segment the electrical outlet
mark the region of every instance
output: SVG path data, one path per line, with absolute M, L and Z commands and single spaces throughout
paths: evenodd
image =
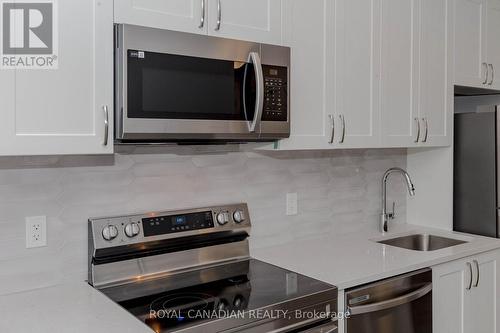
M 288 216 L 297 215 L 298 213 L 298 197 L 297 193 L 288 193 L 286 196 L 286 213 Z
M 38 216 L 34 217 L 26 217 L 26 248 L 31 248 L 42 247 L 47 246 L 47 231 L 46 216 Z

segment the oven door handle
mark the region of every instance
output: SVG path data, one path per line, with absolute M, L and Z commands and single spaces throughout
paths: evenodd
M 432 283 L 428 283 L 422 287 L 412 292 L 392 299 L 371 304 L 349 307 L 349 315 L 356 315 L 374 312 L 384 310 L 414 301 L 428 294 L 432 289 Z
M 316 324 L 320 325 L 320 324 L 325 322 L 325 318 L 312 318 L 307 320 L 306 320 L 281 328 L 267 332 L 270 333 L 284 333 L 298 330 L 305 327 Z M 312 329 L 300 332 L 307 333 L 316 333 L 315 329 L 323 328 L 323 331 L 319 331 L 317 332 L 328 333 L 334 332 L 337 328 L 337 326 L 331 322 L 327 324 L 332 326 L 328 326 L 322 325 Z
M 312 328 L 302 332 L 303 333 L 332 333 L 337 332 L 338 326 L 337 328 L 336 322 L 332 322 L 327 324 Z
M 263 70 L 259 53 L 255 52 L 250 52 L 248 62 L 253 64 L 254 66 L 256 81 L 256 96 L 254 116 L 253 120 L 249 121 L 247 116 L 248 124 L 248 129 L 250 133 L 254 133 L 260 125 L 263 111 L 264 101 L 264 83 Z M 246 117 L 246 86 L 247 70 L 245 70 L 243 89 L 243 105 Z

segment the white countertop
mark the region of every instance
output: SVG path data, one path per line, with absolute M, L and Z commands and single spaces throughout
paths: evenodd
M 500 248 L 500 240 L 407 225 L 392 225 L 391 231 L 385 236 L 375 232 L 361 232 L 339 236 L 327 235 L 315 239 L 296 241 L 290 244 L 252 251 L 253 257 L 326 282 L 337 286 L 340 290 L 426 267 Z M 119 306 L 84 282 L 80 282 L 4 296 L 0 296 L 0 332 L 5 333 L 15 332 L 58 333 L 85 333 L 92 332 L 121 333 L 125 332 L 142 333 L 152 333 L 150 329 Z M 431 252 L 418 252 L 382 245 L 373 241 L 413 233 L 427 233 L 464 240 L 468 243 L 449 248 Z
M 488 251 L 500 248 L 500 240 L 491 238 L 445 231 L 417 226 L 391 224 L 389 232 L 385 236 L 378 232 L 360 232 L 343 235 L 326 235 L 313 239 L 297 241 L 287 244 L 263 249 L 253 250 L 251 254 L 255 258 L 337 286 L 341 290 L 442 263 Z M 467 243 L 435 251 L 426 252 L 414 251 L 376 243 L 376 241 L 416 233 L 424 233 L 467 241 Z
M 120 333 L 152 333 L 150 329 L 119 306 L 84 282 L 64 285 L 4 296 L 0 296 L 0 332 L 7 333 L 29 332 L 34 333 L 89 333 L 93 332 Z

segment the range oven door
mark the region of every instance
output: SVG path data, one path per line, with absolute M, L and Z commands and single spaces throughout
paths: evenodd
M 116 25 L 117 38 L 117 125 L 117 139 L 122 141 L 189 140 L 259 140 L 269 134 L 279 138 L 288 136 L 289 129 L 288 116 L 288 77 L 287 54 L 290 49 L 247 42 L 125 25 Z
M 427 269 L 354 289 L 346 293 L 346 303 L 349 315 L 346 321 L 346 332 L 351 333 L 432 333 L 432 272 Z

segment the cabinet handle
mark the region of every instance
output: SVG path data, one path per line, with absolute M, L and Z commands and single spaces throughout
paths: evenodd
M 474 265 L 475 264 L 477 272 L 476 280 L 473 286 L 474 287 L 478 287 L 478 286 L 480 279 L 480 269 L 479 264 L 477 260 L 473 260 Z
M 422 118 L 423 123 L 424 121 L 425 129 L 425 133 L 424 137 L 422 141 L 424 143 L 426 143 L 428 139 L 428 132 L 429 128 L 428 127 L 428 123 L 427 118 Z
M 345 142 L 346 128 L 346 123 L 344 115 L 340 115 L 339 117 L 342 123 L 342 135 L 340 140 L 339 143 L 341 143 L 341 144 Z
M 218 31 L 220 30 L 221 26 L 222 15 L 221 0 L 218 0 L 217 3 L 217 10 L 218 14 L 217 19 L 216 26 L 215 30 Z
M 201 15 L 199 28 L 202 29 L 204 27 L 205 19 L 205 0 L 201 0 Z
M 473 274 L 472 264 L 469 262 L 466 263 L 469 269 L 470 274 L 470 278 L 469 282 L 468 287 L 466 287 L 467 290 L 471 290 L 472 286 Z
M 108 106 L 104 105 L 106 106 L 103 106 L 104 118 L 104 136 L 103 145 L 106 146 L 108 145 L 109 129 L 109 117 Z
M 489 68 L 491 68 L 491 81 L 489 83 L 490 87 L 493 84 L 494 80 L 494 69 L 493 64 L 489 64 Z
M 416 138 L 414 142 L 417 143 L 419 142 L 420 138 L 421 129 L 420 124 L 420 120 L 417 118 L 415 118 L 415 121 L 417 125 L 417 133 Z
M 334 143 L 335 131 L 335 117 L 333 115 L 329 115 L 329 117 L 331 125 L 331 134 L 329 142 L 329 144 L 333 144 Z
M 489 67 L 487 63 L 483 62 L 482 65 L 485 69 L 486 76 L 484 81 L 483 84 L 487 84 L 488 83 L 489 73 Z

